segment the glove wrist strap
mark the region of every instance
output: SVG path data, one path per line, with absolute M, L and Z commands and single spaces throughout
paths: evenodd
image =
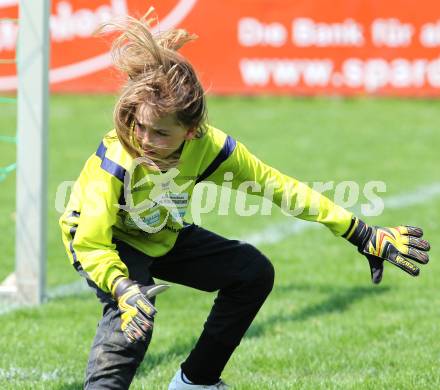
M 349 227 L 345 233 L 341 236 L 347 239 L 349 239 L 352 235 L 357 225 L 359 220 L 354 215 L 351 220 L 350 226 Z
M 346 233 L 342 236 L 347 239 L 351 243 L 356 246 L 361 253 L 367 241 L 372 229 L 360 219 L 356 217 L 353 217 L 349 228 Z
M 134 282 L 128 278 L 124 276 L 119 276 L 113 281 L 112 290 L 112 294 L 116 299 L 123 294 L 124 291 L 129 287 L 134 284 Z

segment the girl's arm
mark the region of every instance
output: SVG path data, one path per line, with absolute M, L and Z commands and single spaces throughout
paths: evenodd
M 112 241 L 112 227 L 116 221 L 119 208 L 119 199 L 122 189 L 122 181 L 106 166 L 102 164 L 102 159 L 97 155 L 93 155 L 88 160 L 75 185 L 66 211 L 60 219 L 60 223 L 63 233 L 63 241 L 67 252 L 72 263 L 79 272 L 85 272 L 87 277 L 105 292 L 110 292 L 113 281 L 119 276 L 128 276 L 128 271 L 125 265 L 121 260 Z
M 249 152 L 243 144 L 237 142 L 234 150 L 231 154 L 207 180 L 212 181 L 219 185 L 225 181 L 225 174 L 232 175 L 232 188 L 258 195 L 264 196 L 280 207 L 286 212 L 300 219 L 319 222 L 326 226 L 336 235 L 342 235 L 348 230 L 352 217 L 352 213 L 337 205 L 323 195 L 296 179 L 283 174 L 260 160 Z

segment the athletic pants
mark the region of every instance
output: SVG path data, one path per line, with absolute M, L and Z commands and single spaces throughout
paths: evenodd
M 170 252 L 160 258 L 152 258 L 120 241 L 115 241 L 121 260 L 127 265 L 131 279 L 143 285 L 153 284 L 153 277 L 209 292 L 219 291 L 204 326 L 203 331 L 194 348 L 181 366 L 184 373 L 192 382 L 200 384 L 213 384 L 217 382 L 224 367 L 273 287 L 274 271 L 271 263 L 260 251 L 245 242 L 227 239 L 193 224 L 187 226 L 180 232 L 175 245 Z M 128 389 L 138 367 L 143 359 L 151 339 L 151 333 L 145 342 L 128 343 L 120 328 L 121 322 L 119 308 L 111 295 L 100 290 L 92 281 L 88 280 L 88 284 L 94 289 L 103 306 L 103 316 L 99 323 L 90 353 L 86 372 L 85 389 Z

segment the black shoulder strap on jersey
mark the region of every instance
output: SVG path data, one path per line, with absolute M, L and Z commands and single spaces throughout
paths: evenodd
M 231 155 L 234 150 L 236 146 L 236 141 L 232 137 L 228 135 L 222 148 L 218 155 L 216 157 L 200 176 L 196 179 L 196 184 L 204 180 L 212 174 L 221 164 L 224 161 Z

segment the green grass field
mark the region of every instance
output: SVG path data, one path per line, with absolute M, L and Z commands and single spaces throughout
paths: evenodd
M 321 228 L 308 230 L 287 237 L 276 243 L 258 246 L 272 261 L 277 272 L 274 290 L 226 368 L 223 378 L 237 389 L 440 389 L 439 360 L 440 356 L 438 275 L 440 271 L 440 197 L 431 196 L 407 206 L 403 203 L 367 221 L 379 225 L 410 224 L 422 226 L 432 245 L 431 262 L 416 280 L 387 264 L 382 285 L 371 285 L 367 262 L 346 242 Z M 210 98 L 210 122 L 243 142 L 259 157 L 285 173 L 304 181 L 357 181 L 362 185 L 371 180 L 383 180 L 387 185 L 387 199 L 440 183 L 439 128 L 440 101 L 377 99 L 301 99 L 263 98 Z M 37 308 L 25 308 L 0 315 L 0 389 L 80 389 L 90 346 L 100 314 L 100 305 L 91 293 L 81 293 L 72 296 L 56 298 Z M 86 158 L 95 151 L 103 134 L 110 128 L 114 97 L 53 96 L 51 102 L 49 189 L 48 284 L 50 289 L 79 280 L 63 251 L 57 222 L 59 215 L 54 206 L 56 187 L 65 180 L 75 180 Z M 155 334 L 147 356 L 132 385 L 132 389 L 166 389 L 179 364 L 187 355 L 200 332 L 214 296 L 175 285 L 159 299 Z M 15 179 L 12 174 L 0 186 L 0 281 L 13 270 Z M 209 215 L 203 216 L 203 226 L 228 236 L 245 238 L 269 227 L 295 221 L 276 211 L 273 216 L 242 217 Z M 1 104 L 1 135 L 15 135 L 15 106 Z M 13 145 L 0 143 L 0 167 L 16 160 Z

